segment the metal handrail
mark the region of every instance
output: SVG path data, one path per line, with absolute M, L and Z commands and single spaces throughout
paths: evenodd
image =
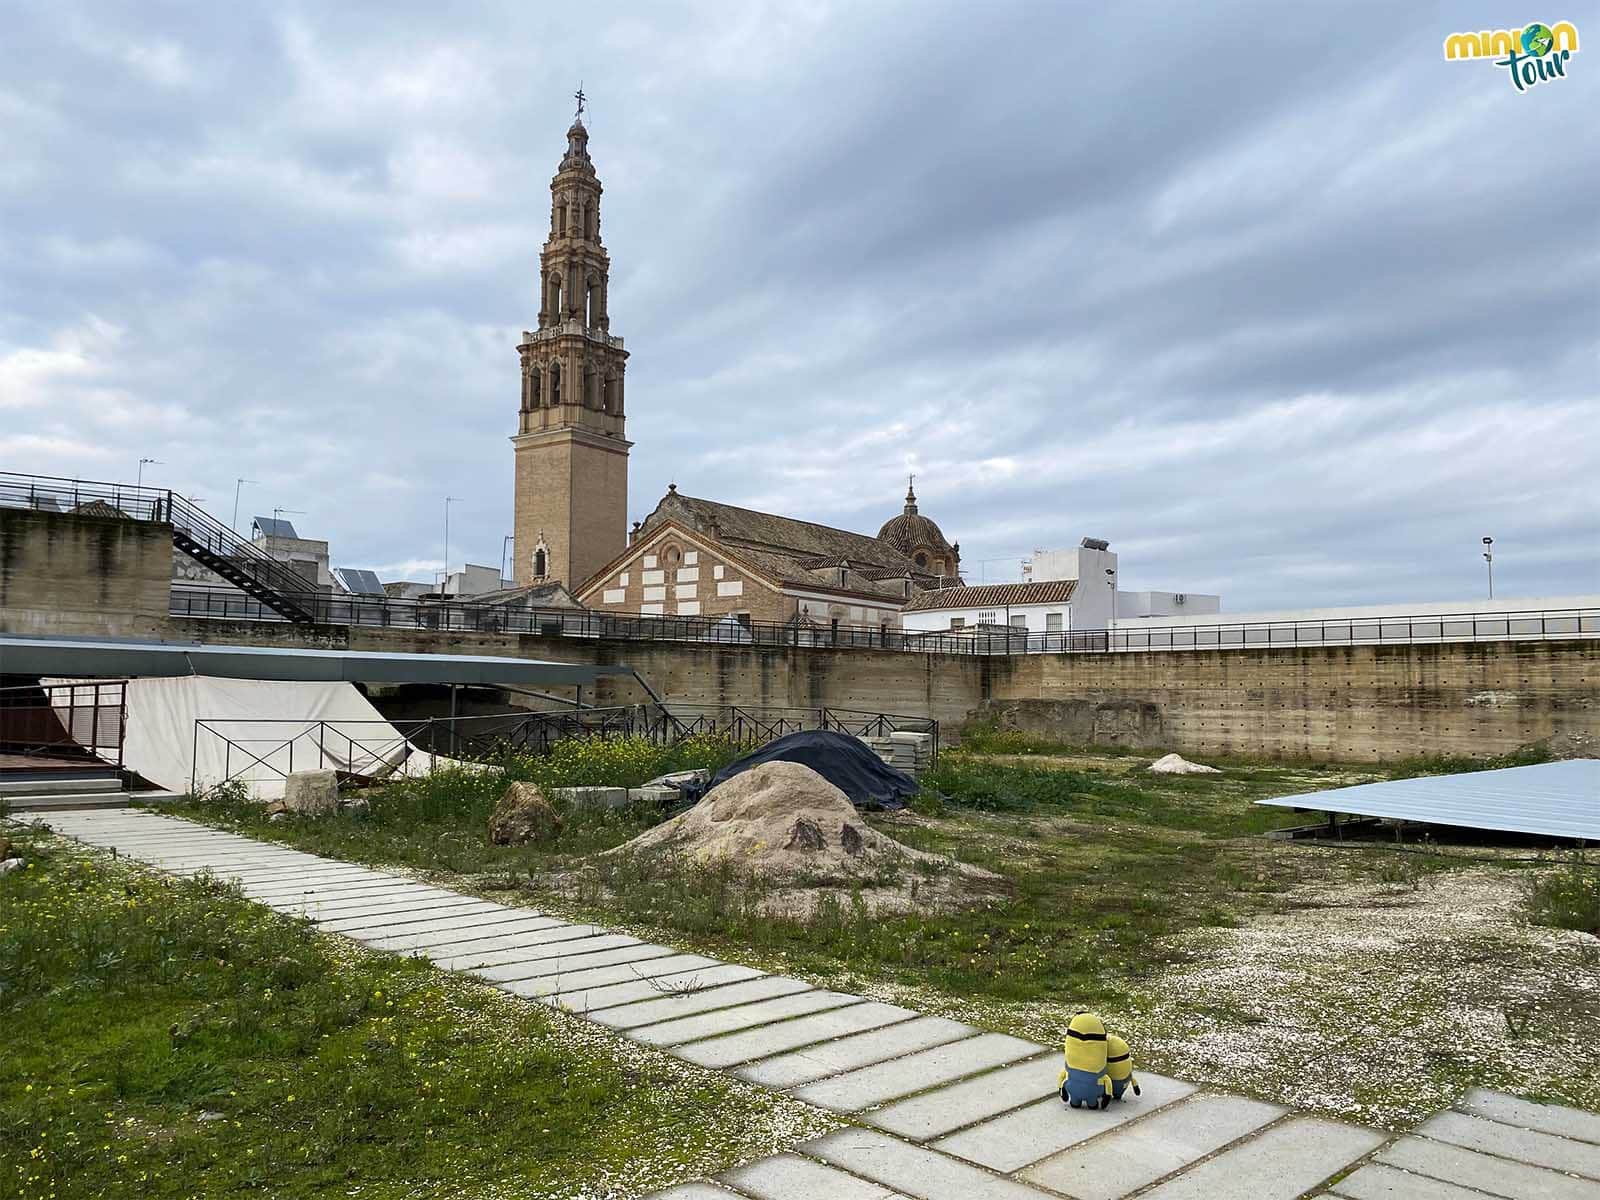
M 62 513 L 88 512 L 130 521 L 167 524 L 195 544 L 228 561 L 262 586 L 286 596 L 306 590 L 305 579 L 255 546 L 183 496 L 167 489 L 0 471 L 0 507 L 21 508 Z
M 81 750 L 121 771 L 124 765 L 127 681 L 119 679 L 31 685 L 0 688 L 0 749 L 26 756 Z
M 330 766 L 367 777 L 379 773 L 350 767 L 386 765 L 390 775 L 414 752 L 448 754 L 469 761 L 492 761 L 511 751 L 544 755 L 559 741 L 592 737 L 641 736 L 661 745 L 676 745 L 690 737 L 707 734 L 723 735 L 736 745 L 753 746 L 804 728 L 832 729 L 856 736 L 870 736 L 858 730 L 917 732 L 931 736 L 930 757 L 937 760 L 939 723 L 935 718 L 827 708 L 748 708 L 730 705 L 641 705 L 463 717 L 383 720 L 200 718 L 194 724 L 191 793 L 199 788 L 200 747 L 221 743 L 223 779 L 203 781 L 210 786 L 260 770 L 268 777 L 285 778 L 296 770 L 325 769 Z M 229 735 L 228 725 L 247 725 L 249 734 Z
M 688 642 L 753 648 L 867 649 L 934 654 L 999 656 L 1046 653 L 1083 653 L 1482 640 L 1552 640 L 1600 636 L 1600 608 L 1354 617 L 1284 622 L 1239 622 L 1203 625 L 1119 624 L 1116 628 L 1042 633 L 921 631 L 861 625 L 811 625 L 798 622 L 740 622 L 736 635 L 723 617 L 667 617 L 576 608 L 531 608 L 478 604 L 468 600 L 423 600 L 297 592 L 287 597 L 312 613 L 319 624 L 661 642 Z M 269 608 L 235 592 L 175 586 L 169 611 L 175 616 L 252 621 L 283 619 Z

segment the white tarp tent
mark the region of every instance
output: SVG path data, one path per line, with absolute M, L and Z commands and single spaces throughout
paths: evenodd
M 329 768 L 382 777 L 408 765 L 408 757 L 433 758 L 415 749 L 350 683 L 269 681 L 198 676 L 131 679 L 128 683 L 124 764 L 162 789 L 180 792 L 202 791 L 228 779 L 239 779 L 260 799 L 281 797 L 289 771 Z

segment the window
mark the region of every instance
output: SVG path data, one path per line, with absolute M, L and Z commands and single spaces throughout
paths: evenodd
M 1011 616 L 1009 623 L 1014 628 L 1021 628 L 1026 629 L 1027 625 L 1027 621 L 1025 615 L 1016 614 Z
M 981 625 L 992 625 L 997 623 L 997 613 L 993 611 L 980 612 L 977 617 L 977 622 Z
M 562 383 L 560 363 L 554 362 L 550 366 L 551 384 L 551 390 L 550 403 L 552 407 L 560 405 L 562 401 L 562 394 L 561 389 Z
M 547 558 L 546 551 L 542 548 L 535 550 L 534 559 L 534 576 L 541 579 L 547 575 Z
M 1046 613 L 1046 632 L 1061 632 L 1063 629 L 1063 614 L 1059 612 Z
M 964 628 L 966 623 L 965 619 L 961 617 L 951 617 L 950 626 L 952 630 Z
M 681 553 L 679 549 L 676 545 L 668 545 L 663 550 L 662 557 L 663 561 L 668 568 L 675 568 L 681 558 Z
M 925 568 L 928 564 L 927 555 L 919 551 L 915 556 L 914 560 L 917 566 Z

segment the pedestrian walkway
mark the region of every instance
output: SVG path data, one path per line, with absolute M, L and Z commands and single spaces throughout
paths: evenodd
M 1304 1196 L 1420 1200 L 1600 1200 L 1600 1116 L 1479 1090 L 1400 1137 L 1141 1072 L 1142 1096 L 1102 1112 L 1067 1109 L 1055 1095 L 1058 1049 L 616 933 L 462 895 L 443 888 L 137 810 L 51 812 L 45 819 L 59 832 L 177 873 L 236 878 L 248 897 L 378 949 L 415 954 L 536 1002 L 568 1010 L 637 1042 L 774 1089 L 859 1122 L 780 1154 L 657 1194 L 655 1200 L 1036 1200 L 1044 1198 L 1174 1200 L 1292 1200 Z

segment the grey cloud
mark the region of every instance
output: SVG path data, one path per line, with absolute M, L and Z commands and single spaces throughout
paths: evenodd
M 0 103 L 0 385 L 31 401 L 1 408 L 0 443 L 10 469 L 130 475 L 141 453 L 167 460 L 163 481 L 230 509 L 235 476 L 260 479 L 243 506 L 299 508 L 345 564 L 427 563 L 442 553 L 442 496 L 454 494 L 452 558 L 496 562 L 509 524 L 516 332 L 534 321 L 536 260 L 577 76 L 594 98 L 592 148 L 602 179 L 614 327 L 630 345 L 631 511 L 642 516 L 667 485 L 872 530 L 897 508 L 905 471 L 917 469 L 923 506 L 993 579 L 1029 550 L 1098 533 L 1122 549 L 1129 585 L 1223 591 L 1228 608 L 1463 598 L 1481 590 L 1477 536 L 1496 535 L 1501 590 L 1529 595 L 1600 590 L 1596 368 L 1600 305 L 1600 152 L 1585 134 L 1600 80 L 1580 54 L 1567 80 L 1518 96 L 1491 66 L 1441 61 L 1444 33 L 1503 22 L 1493 7 L 1283 6 L 1237 1 L 1198 9 L 1157 6 L 894 4 L 626 5 L 556 26 L 522 5 L 24 6 L 7 24 L 11 57 Z M 82 361 L 37 357 L 69 343 Z

